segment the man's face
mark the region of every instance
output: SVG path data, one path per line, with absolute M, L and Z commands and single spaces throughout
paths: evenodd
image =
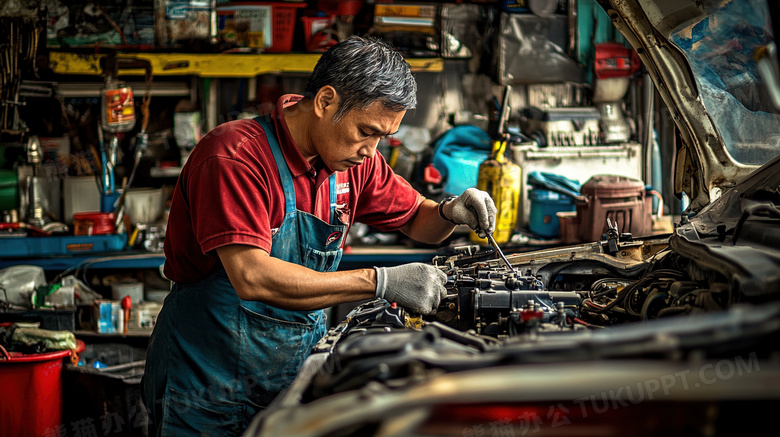
M 337 106 L 331 106 L 319 123 L 313 135 L 314 147 L 326 166 L 336 171 L 344 171 L 361 163 L 364 159 L 373 157 L 378 143 L 382 138 L 396 133 L 406 111 L 392 111 L 379 102 L 374 102 L 365 109 L 354 109 L 345 114 L 338 122 L 334 123 L 333 119 Z

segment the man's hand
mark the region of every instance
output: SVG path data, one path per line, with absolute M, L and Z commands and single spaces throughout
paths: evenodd
M 445 286 L 447 279 L 446 274 L 434 266 L 422 263 L 411 263 L 392 267 L 375 267 L 377 284 L 376 291 L 376 297 L 383 298 L 390 302 L 395 302 L 412 312 L 426 314 L 432 313 L 438 306 L 440 300 L 446 296 Z
M 493 201 L 489 194 L 475 188 L 469 188 L 457 197 L 441 204 L 439 211 L 443 218 L 455 224 L 464 224 L 469 226 L 472 230 L 477 231 L 480 238 L 486 238 L 488 234 L 492 234 L 495 228 L 497 210 Z

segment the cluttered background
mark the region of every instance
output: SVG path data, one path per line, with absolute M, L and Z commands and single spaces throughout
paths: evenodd
M 437 201 L 475 186 L 490 192 L 500 210 L 495 239 L 508 252 L 600 240 L 609 230 L 641 236 L 668 230 L 663 217 L 680 213 L 686 205 L 668 184 L 679 141 L 640 62 L 594 0 L 539 0 L 444 2 L 318 0 L 267 2 L 232 2 L 209 0 L 4 1 L 0 8 L 0 169 L 0 322 L 33 324 L 25 329 L 67 331 L 95 343 L 121 339 L 121 346 L 87 349 L 88 362 L 73 363 L 84 388 L 95 362 L 123 366 L 133 391 L 138 366 L 126 365 L 143 359 L 142 349 L 170 284 L 160 270 L 169 200 L 179 172 L 202 135 L 223 123 L 269 111 L 282 94 L 303 92 L 307 78 L 322 52 L 352 34 L 380 36 L 403 52 L 418 82 L 418 108 L 407 113 L 397 134 L 380 142 L 378 149 L 393 169 L 427 197 Z M 396 233 L 383 233 L 357 222 L 347 238 L 343 268 L 430 260 L 435 254 L 465 245 L 486 244 L 467 229 L 459 229 L 440 246 L 419 245 Z M 122 411 L 125 422 L 134 419 L 129 403 Z M 12 329 L 4 325 L 3 337 L 11 344 Z M 92 412 L 66 412 L 81 418 Z

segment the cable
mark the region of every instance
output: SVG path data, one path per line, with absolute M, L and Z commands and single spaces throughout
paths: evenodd
M 146 254 L 124 255 L 85 259 L 76 265 L 72 266 L 56 276 L 53 280 L 49 282 L 50 284 L 58 282 L 66 275 L 75 270 L 77 275 L 82 268 L 85 268 L 92 264 L 109 261 L 141 259 L 152 258 L 156 258 L 160 256 L 159 254 L 151 253 Z
M 649 190 L 648 193 L 657 197 L 658 199 L 658 210 L 656 216 L 657 220 L 661 220 L 663 215 L 664 207 L 662 195 L 657 191 L 655 190 Z
M 665 276 L 673 277 L 677 279 L 683 279 L 687 277 L 684 273 L 669 269 L 660 269 L 656 271 L 648 273 L 645 276 L 623 288 L 617 295 L 615 299 L 606 305 L 600 307 L 595 302 L 583 301 L 583 303 L 591 303 L 596 306 L 592 308 L 594 312 L 603 313 L 614 308 L 619 304 L 626 302 L 626 297 L 638 291 L 642 285 L 661 279 Z M 624 304 L 623 309 L 630 314 L 636 316 L 640 315 Z
M 550 263 L 537 270 L 537 277 L 543 269 L 553 264 L 560 264 L 560 266 L 553 270 L 548 279 L 547 284 L 544 284 L 548 290 L 552 290 L 552 286 L 559 273 L 575 264 L 580 265 L 587 265 L 594 264 L 610 271 L 614 274 L 620 275 L 622 273 L 626 274 L 620 279 L 624 281 L 634 276 L 635 271 L 645 268 L 643 266 L 635 267 L 629 270 L 622 272 L 618 271 L 614 267 L 595 260 L 584 260 L 579 262 L 567 261 Z
M 120 36 L 124 45 L 127 46 L 129 45 L 126 38 L 125 34 L 112 18 L 97 4 L 97 9 L 101 14 L 114 28 Z

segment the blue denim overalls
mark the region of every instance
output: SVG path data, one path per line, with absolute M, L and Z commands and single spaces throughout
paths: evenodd
M 260 302 L 240 300 L 223 269 L 210 277 L 192 284 L 174 283 L 159 315 L 150 341 L 143 384 L 144 400 L 150 413 L 150 435 L 206 435 L 219 436 L 240 435 L 256 413 L 266 406 L 293 380 L 309 352 L 326 331 L 323 310 L 287 311 Z M 293 179 L 270 124 L 258 117 L 256 121 L 263 126 L 277 165 L 285 195 L 285 215 L 282 225 L 272 239 L 271 256 L 319 271 L 335 271 L 342 256 L 341 246 L 348 227 L 340 223 L 336 209 L 336 188 L 335 173 L 329 180 L 331 217 L 330 224 L 309 213 L 297 210 Z

